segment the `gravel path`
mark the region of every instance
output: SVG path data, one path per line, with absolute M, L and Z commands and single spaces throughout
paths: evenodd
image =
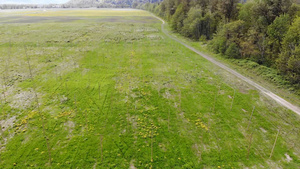
M 204 58 L 218 66 L 234 75 L 239 78 L 258 89 L 260 91 L 264 94 L 268 96 L 274 100 L 278 103 L 287 108 L 300 115 L 300 108 L 290 103 L 277 95 L 258 84 L 246 77 L 234 70 L 228 67 L 222 63 L 217 61 L 211 57 L 205 54 L 186 44 L 175 37 L 171 35 L 164 29 L 165 21 L 158 17 L 154 16 L 156 18 L 163 22 L 161 26 L 162 32 L 172 39 L 183 45 L 187 48 L 193 51 Z

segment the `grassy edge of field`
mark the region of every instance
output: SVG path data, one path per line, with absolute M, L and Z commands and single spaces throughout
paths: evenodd
M 266 77 L 262 76 L 259 71 L 255 69 L 251 69 L 251 65 L 252 61 L 243 59 L 229 59 L 224 56 L 220 54 L 212 53 L 214 52 L 210 51 L 207 45 L 203 45 L 202 43 L 198 41 L 194 41 L 181 35 L 180 34 L 175 32 L 169 27 L 168 22 L 164 25 L 165 30 L 171 35 L 177 38 L 187 44 L 202 52 L 203 53 L 208 55 L 212 57 L 216 60 L 235 70 L 239 73 L 261 85 L 267 89 L 273 92 L 279 96 L 283 98 L 289 102 L 299 107 L 300 107 L 300 95 L 299 95 L 295 93 L 300 93 L 300 89 L 293 89 L 289 84 L 285 85 L 277 86 L 280 84 L 277 84 Z M 245 62 L 244 66 L 236 64 L 236 62 Z M 264 66 L 260 65 L 258 65 L 258 69 L 263 69 Z M 283 79 L 279 79 L 282 80 L 283 82 Z

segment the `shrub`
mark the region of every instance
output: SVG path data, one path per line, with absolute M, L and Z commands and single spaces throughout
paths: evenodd
M 235 43 L 231 43 L 225 52 L 225 55 L 230 58 L 239 58 L 240 55 L 239 50 L 236 44 Z

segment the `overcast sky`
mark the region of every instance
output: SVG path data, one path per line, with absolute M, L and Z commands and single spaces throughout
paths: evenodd
M 64 3 L 70 1 L 68 0 L 0 0 L 0 4 L 59 4 Z

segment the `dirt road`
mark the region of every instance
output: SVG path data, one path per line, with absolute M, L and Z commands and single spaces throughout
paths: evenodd
M 193 51 L 204 58 L 218 66 L 234 75 L 239 78 L 258 89 L 260 91 L 265 95 L 271 98 L 283 106 L 291 110 L 299 115 L 300 115 L 300 108 L 290 103 L 277 95 L 258 84 L 246 77 L 236 71 L 217 61 L 211 57 L 205 54 L 186 44 L 175 37 L 171 35 L 164 29 L 165 21 L 158 17 L 154 16 L 156 18 L 163 22 L 161 26 L 162 32 L 172 39 L 183 45 L 187 48 Z

